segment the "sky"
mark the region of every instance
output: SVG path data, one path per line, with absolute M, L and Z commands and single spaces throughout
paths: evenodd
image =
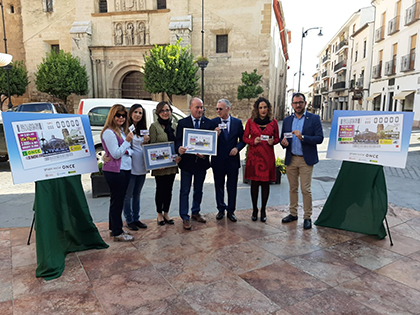
M 287 89 L 298 88 L 299 67 L 302 33 L 302 28 L 306 30 L 313 27 L 322 27 L 323 36 L 318 36 L 319 30 L 310 30 L 307 35 L 303 40 L 302 69 L 302 73 L 300 89 L 303 93 L 309 91 L 309 85 L 313 83 L 312 75 L 316 72 L 317 56 L 323 48 L 346 22 L 350 18 L 352 14 L 361 8 L 371 6 L 371 0 L 281 0 L 286 23 L 286 29 L 291 30 L 291 41 L 288 45 L 290 59 L 288 64 L 289 68 L 287 74 Z

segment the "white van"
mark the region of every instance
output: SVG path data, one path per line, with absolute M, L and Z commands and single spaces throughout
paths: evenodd
M 90 98 L 86 99 L 81 99 L 79 103 L 78 114 L 88 115 L 91 127 L 97 158 L 98 160 L 102 160 L 102 156 L 104 153 L 100 137 L 100 134 L 103 128 L 110 109 L 115 104 L 120 104 L 125 106 L 128 110 L 134 104 L 141 104 L 145 111 L 146 115 L 146 124 L 148 129 L 153 122 L 157 120 L 157 116 L 155 113 L 156 106 L 158 102 L 149 100 L 127 99 L 105 98 Z M 185 117 L 187 115 L 174 106 L 171 106 L 173 110 L 172 115 L 172 119 L 177 122 L 179 120 Z

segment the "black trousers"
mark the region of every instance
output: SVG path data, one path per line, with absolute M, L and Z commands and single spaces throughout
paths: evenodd
M 175 178 L 176 174 L 171 174 L 169 175 L 155 176 L 156 187 L 155 200 L 157 213 L 169 212 L 172 197 L 172 193 L 173 185 Z
M 109 228 L 112 232 L 115 237 L 123 233 L 123 228 L 122 214 L 125 196 L 128 185 L 130 179 L 131 171 L 120 170 L 119 174 L 117 173 L 106 171 L 103 172 L 106 180 L 110 189 L 110 193 L 109 222 Z

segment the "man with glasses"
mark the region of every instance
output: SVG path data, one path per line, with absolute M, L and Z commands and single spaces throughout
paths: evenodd
M 219 220 L 223 219 L 226 210 L 227 214 L 227 218 L 233 222 L 238 221 L 234 213 L 236 206 L 237 185 L 238 177 L 238 171 L 240 167 L 240 157 L 239 152 L 244 148 L 245 144 L 242 139 L 244 131 L 241 120 L 233 117 L 229 114 L 231 107 L 231 103 L 225 99 L 221 99 L 217 102 L 216 109 L 219 117 L 212 120 L 219 127 L 220 131 L 218 138 L 217 156 L 212 156 L 211 163 L 213 171 L 216 200 L 218 212 L 215 219 Z M 225 180 L 227 176 L 227 186 L 228 202 L 226 206 L 224 199 Z
M 323 132 L 320 117 L 307 112 L 305 108 L 307 103 L 304 95 L 300 93 L 295 93 L 292 98 L 292 105 L 294 112 L 292 115 L 284 119 L 280 138 L 282 147 L 286 149 L 286 155 L 285 160 L 287 177 L 289 182 L 289 190 L 290 204 L 289 208 L 290 214 L 282 219 L 282 223 L 289 223 L 298 220 L 298 198 L 299 180 L 301 185 L 301 190 L 303 198 L 304 214 L 304 220 L 303 229 L 310 229 L 312 226 L 311 218 L 312 212 L 312 202 L 311 183 L 313 168 L 314 164 L 318 163 L 317 144 L 321 144 L 323 140 Z
M 179 214 L 183 221 L 183 228 L 187 230 L 191 230 L 190 217 L 188 214 L 189 208 L 189 195 L 193 178 L 194 176 L 193 193 L 193 201 L 191 211 L 191 219 L 201 223 L 206 223 L 206 219 L 200 214 L 200 208 L 203 192 L 203 186 L 207 169 L 211 167 L 208 155 L 186 153 L 187 148 L 182 146 L 183 134 L 184 128 L 204 129 L 209 130 L 215 130 L 216 124 L 211 120 L 203 116 L 203 103 L 201 99 L 197 98 L 192 98 L 189 107 L 191 115 L 180 120 L 178 123 L 176 134 L 176 151 L 181 155 L 181 160 L 178 165 L 181 170 L 181 182 L 179 202 Z

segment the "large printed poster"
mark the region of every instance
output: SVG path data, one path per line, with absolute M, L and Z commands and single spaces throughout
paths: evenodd
M 414 114 L 410 112 L 383 112 L 361 111 L 346 111 L 336 110 L 334 113 L 327 155 L 328 158 L 372 164 L 405 168 L 410 137 Z
M 75 115 L 31 113 L 6 113 L 2 114 L 13 179 L 15 184 L 40 180 L 94 172 L 98 170 L 90 126 L 87 116 Z

